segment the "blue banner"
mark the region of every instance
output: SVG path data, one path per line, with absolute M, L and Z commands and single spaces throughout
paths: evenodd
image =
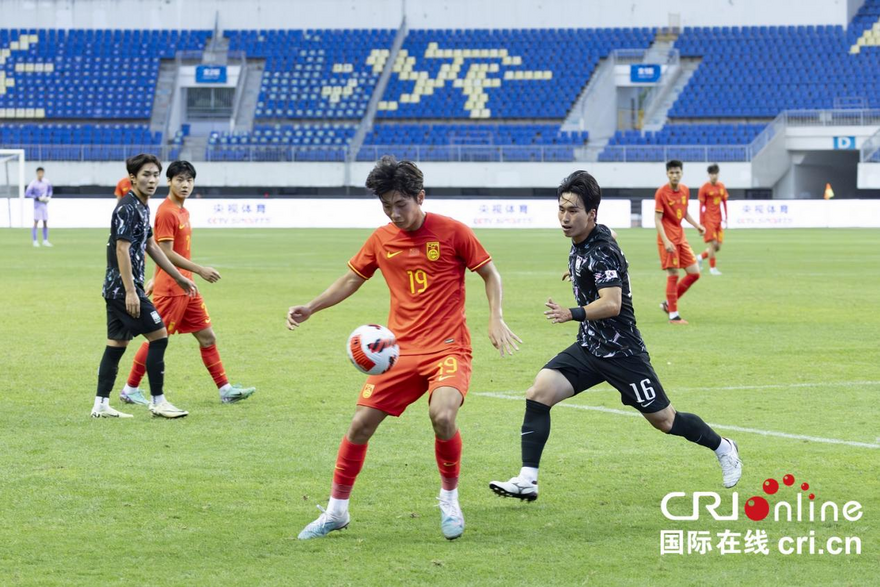
M 631 82 L 636 83 L 654 83 L 660 80 L 661 74 L 661 66 L 658 64 L 633 64 L 631 67 Z
M 840 136 L 838 137 L 833 137 L 834 145 L 834 150 L 856 150 L 855 137 L 853 136 Z
M 216 66 L 200 65 L 196 67 L 196 83 L 226 83 L 227 79 L 227 70 L 226 66 Z

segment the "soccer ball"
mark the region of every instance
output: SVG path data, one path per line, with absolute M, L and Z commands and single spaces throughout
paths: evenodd
M 361 326 L 354 330 L 348 338 L 347 351 L 352 364 L 360 371 L 366 374 L 373 375 L 383 374 L 390 370 L 398 360 L 400 351 L 394 334 L 383 326 L 372 324 Z

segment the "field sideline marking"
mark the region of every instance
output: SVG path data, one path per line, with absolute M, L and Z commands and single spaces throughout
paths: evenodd
M 869 381 L 849 381 L 814 383 L 776 384 L 758 385 L 699 387 L 672 387 L 669 389 L 673 392 L 686 391 L 684 392 L 699 391 L 725 391 L 748 390 L 803 388 L 837 387 L 880 386 L 880 381 Z M 611 388 L 601 388 L 599 389 L 588 389 L 581 393 L 602 393 L 614 390 Z
M 709 423 L 713 428 L 768 436 L 830 444 L 838 444 L 865 448 L 880 449 L 880 443 L 868 443 L 829 438 L 802 435 L 766 430 L 747 428 L 738 426 Z M 576 404 L 559 403 L 558 407 L 570 408 L 608 413 L 633 417 L 641 417 L 641 414 L 635 411 L 627 411 L 599 406 L 591 406 Z M 524 396 L 511 395 L 506 393 L 488 392 L 476 392 L 475 395 L 500 399 L 524 401 Z

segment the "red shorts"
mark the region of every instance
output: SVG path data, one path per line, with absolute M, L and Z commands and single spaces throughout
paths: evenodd
M 675 251 L 671 253 L 667 251 L 662 243 L 658 243 L 658 250 L 661 262 L 661 268 L 665 270 L 670 269 L 686 268 L 696 263 L 696 258 L 686 239 L 682 239 L 681 243 L 672 243 L 675 247 Z
M 194 333 L 205 329 L 211 326 L 211 320 L 207 312 L 206 306 L 200 294 L 193 297 L 183 296 L 155 296 L 153 302 L 166 327 L 169 335 L 179 333 Z
M 706 231 L 704 237 L 704 242 L 710 242 L 716 239 L 719 243 L 723 243 L 723 239 L 724 233 L 721 221 L 710 221 L 705 224 Z
M 374 408 L 396 417 L 401 415 L 409 405 L 415 402 L 428 391 L 429 397 L 438 387 L 453 387 L 461 393 L 463 402 L 468 390 L 471 373 L 471 351 L 456 350 L 424 355 L 401 355 L 396 365 L 388 372 L 382 375 L 368 377 L 359 395 L 357 405 Z

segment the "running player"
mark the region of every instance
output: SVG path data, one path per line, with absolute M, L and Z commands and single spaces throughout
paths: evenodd
M 698 259 L 699 264 L 705 258 L 709 257 L 710 274 L 714 276 L 723 275 L 717 268 L 717 254 L 720 250 L 724 235 L 724 227 L 726 227 L 728 218 L 727 204 L 728 194 L 724 184 L 718 181 L 720 168 L 717 164 L 713 164 L 708 167 L 709 181 L 700 188 L 698 196 L 700 204 L 700 223 L 707 227 L 704 236 L 704 240 L 708 245 L 707 249 L 703 251 Z
M 369 175 L 365 184 L 381 201 L 384 212 L 392 222 L 376 230 L 348 264 L 348 271 L 307 305 L 290 307 L 287 319 L 288 329 L 296 329 L 313 314 L 341 302 L 356 292 L 379 269 L 388 286 L 392 300 L 388 326 L 397 338 L 401 351 L 398 363 L 387 374 L 368 377 L 361 391 L 353 420 L 339 448 L 328 507 L 300 533 L 299 539 L 317 538 L 346 527 L 351 519 L 347 508 L 352 488 L 365 460 L 368 441 L 386 416 L 398 416 L 427 392 L 430 418 L 435 432 L 435 455 L 441 478 L 440 502 L 442 534 L 451 541 L 464 532 L 464 520 L 457 497 L 462 441 L 455 418 L 467 392 L 471 371 L 471 343 L 464 312 L 465 290 L 465 269 L 476 272 L 484 279 L 490 312 L 489 339 L 502 355 L 514 353 L 520 340 L 502 320 L 502 280 L 490 257 L 470 228 L 455 220 L 421 210 L 424 199 L 423 174 L 412 162 L 383 157 Z
M 164 397 L 164 355 L 167 344 L 167 332 L 160 316 L 144 291 L 145 253 L 149 254 L 156 264 L 166 271 L 186 295 L 197 295 L 197 288 L 192 281 L 180 274 L 153 239 L 149 220 L 150 212 L 148 201 L 158 187 L 161 164 L 154 155 L 140 154 L 126 160 L 126 166 L 132 180 L 132 191 L 117 202 L 112 217 L 110 235 L 107 246 L 107 266 L 102 293 L 106 303 L 108 340 L 99 368 L 97 394 L 91 416 L 95 418 L 131 418 L 130 414 L 119 412 L 109 406 L 109 397 L 115 383 L 119 363 L 132 337 L 142 334 L 149 341 L 146 365 L 152 398 L 149 409 L 153 415 L 168 418 L 184 417 L 189 413 L 175 407 Z
M 678 313 L 678 301 L 700 277 L 700 270 L 694 254 L 685 236 L 682 226 L 683 219 L 699 230 L 701 234 L 705 234 L 705 228 L 694 220 L 688 212 L 689 189 L 681 181 L 683 166 L 682 161 L 670 160 L 666 165 L 667 175 L 669 182 L 658 189 L 655 195 L 655 222 L 658 234 L 658 249 L 662 267 L 667 273 L 666 299 L 660 305 L 661 309 L 668 314 L 669 324 L 688 324 Z M 679 282 L 679 268 L 685 268 L 686 276 Z
M 157 266 L 155 276 L 146 286 L 146 295 L 153 294 L 153 301 L 170 334 L 183 333 L 192 333 L 198 341 L 203 362 L 218 387 L 221 403 L 234 403 L 249 398 L 256 388 L 230 385 L 216 346 L 216 337 L 201 294 L 190 296 L 180 288 L 172 277 Z M 155 240 L 168 258 L 190 280 L 194 272 L 210 283 L 216 283 L 221 276 L 214 268 L 201 266 L 191 261 L 191 228 L 188 211 L 184 206 L 187 197 L 192 194 L 196 172 L 192 164 L 186 161 L 174 161 L 167 169 L 166 176 L 169 186 L 169 195 L 157 210 L 155 224 Z M 120 398 L 124 403 L 145 405 L 149 403 L 138 387 L 145 373 L 149 344 L 145 342 L 140 347 L 135 357 L 127 383 L 120 393 Z
M 508 481 L 492 481 L 489 488 L 498 495 L 532 501 L 538 497 L 538 469 L 543 450 L 550 434 L 550 409 L 556 404 L 604 381 L 620 391 L 622 404 L 635 407 L 657 430 L 684 438 L 714 451 L 721 465 L 724 487 L 733 487 L 741 477 L 742 467 L 735 442 L 720 436 L 697 415 L 675 411 L 651 365 L 647 350 L 636 325 L 626 259 L 606 226 L 596 223 L 601 191 L 595 179 L 585 171 L 576 171 L 562 182 L 558 189 L 559 219 L 564 235 L 572 241 L 569 257 L 569 267 L 576 306 L 568 309 L 548 298 L 544 314 L 554 325 L 574 320 L 580 323 L 576 342 L 553 358 L 537 375 L 533 384 L 527 391 L 525 413 L 521 431 L 522 468 L 519 474 Z

